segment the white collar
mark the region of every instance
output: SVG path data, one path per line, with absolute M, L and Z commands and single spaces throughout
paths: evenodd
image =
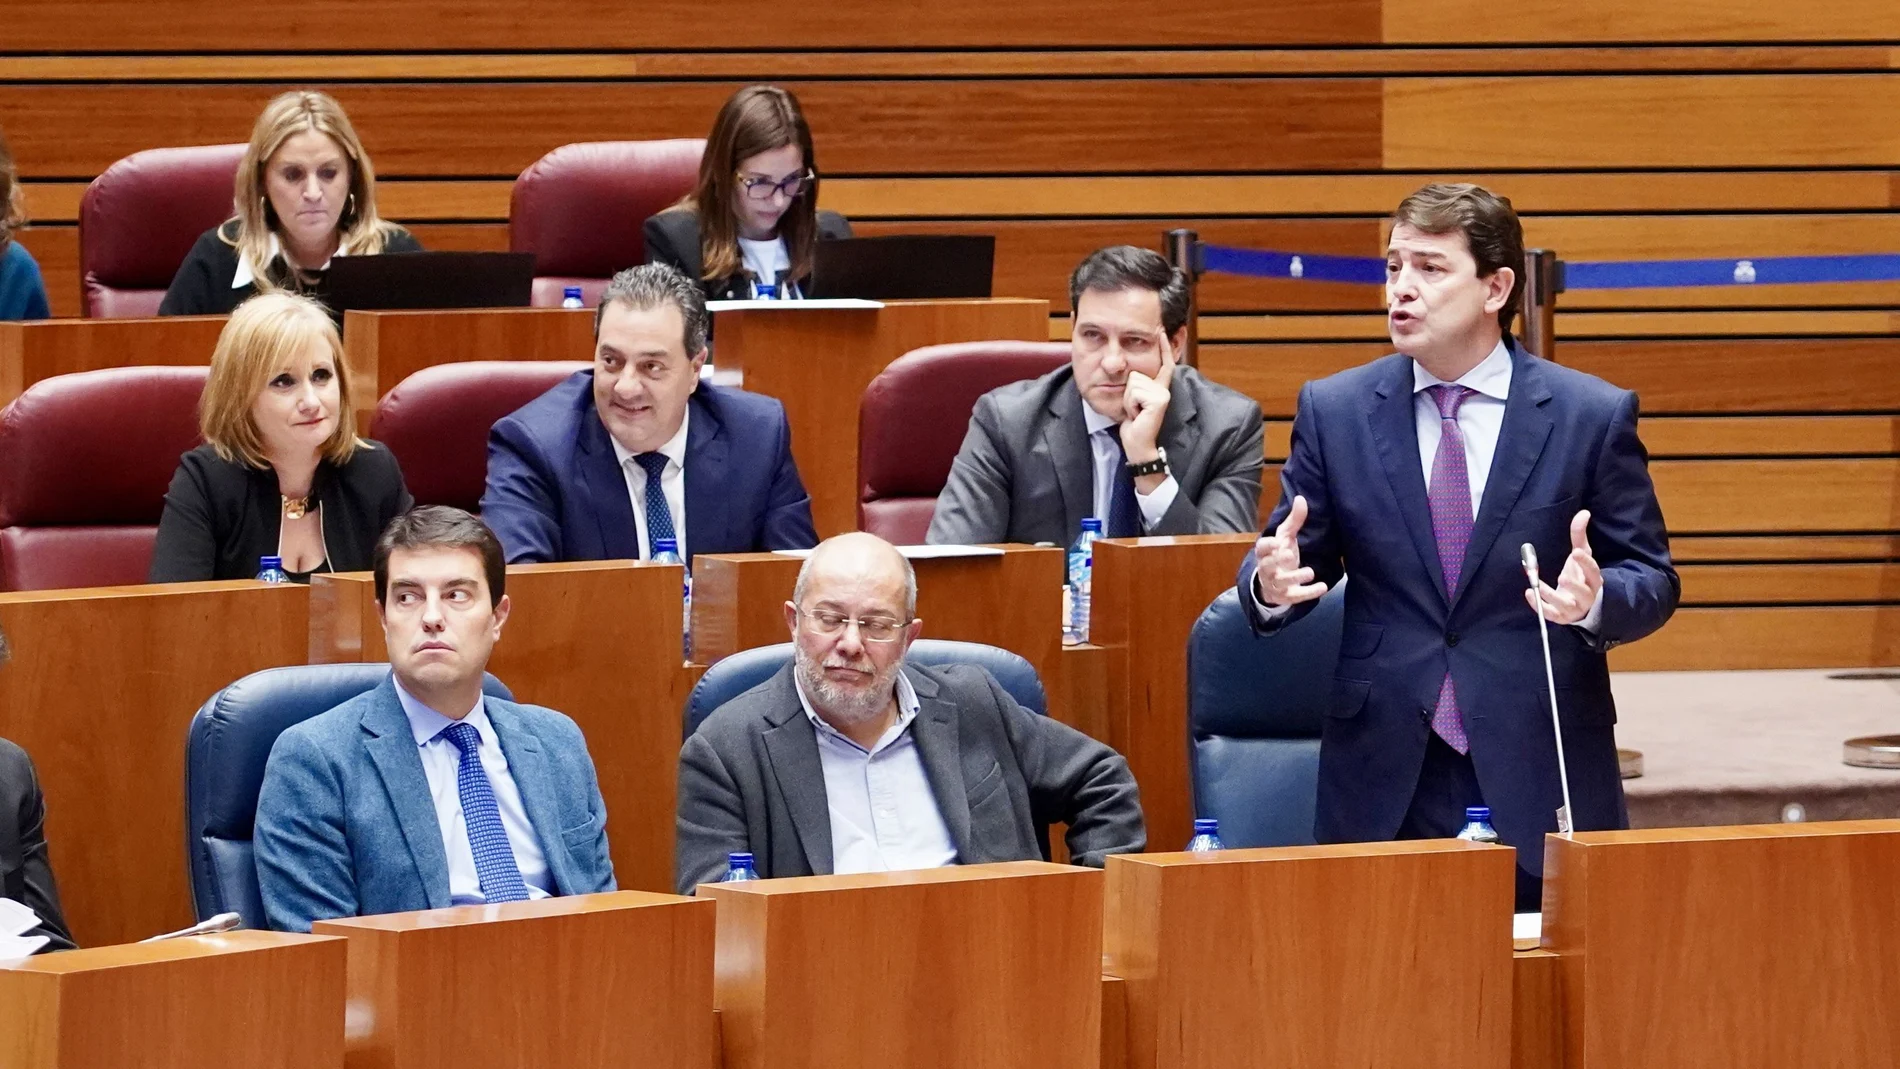
M 898 715 L 892 726 L 869 752 L 875 752 L 900 735 L 919 713 L 920 704 L 912 685 L 905 675 L 900 664 L 896 676 L 894 694 L 898 708 Z M 855 742 L 820 717 L 812 706 L 795 669 L 793 675 L 795 687 L 803 712 L 815 730 L 858 746 Z
M 1480 362 L 1457 380 L 1456 384 L 1466 387 L 1482 395 L 1501 401 L 1508 400 L 1510 383 L 1512 378 L 1512 363 L 1509 350 L 1501 338 L 1492 351 Z M 1418 361 L 1413 360 L 1415 394 L 1433 386 L 1446 384 L 1427 370 Z
M 1107 429 L 1119 426 L 1119 421 L 1113 419 L 1100 413 L 1084 397 L 1082 401 L 1083 412 L 1088 433 L 1093 435 Z
M 392 676 L 397 696 L 411 727 L 413 736 L 418 746 L 425 745 L 440 735 L 442 731 L 458 722 L 437 711 L 411 694 Z M 485 742 L 497 742 L 492 726 L 485 713 L 484 698 L 479 694 L 474 706 L 459 722 L 467 723 L 476 729 Z
M 255 270 L 246 257 L 240 253 L 231 288 L 238 289 L 252 283 L 256 277 Z M 265 263 L 275 262 L 282 254 L 282 245 L 278 236 L 273 230 L 269 235 L 268 251 Z M 338 248 L 331 261 L 327 261 L 319 270 L 327 270 L 334 258 L 349 255 L 340 243 Z
M 690 401 L 682 416 L 681 423 L 675 434 L 655 451 L 662 454 L 683 471 L 691 408 Z M 608 436 L 619 465 L 624 468 L 629 460 L 638 455 L 626 449 L 610 432 Z

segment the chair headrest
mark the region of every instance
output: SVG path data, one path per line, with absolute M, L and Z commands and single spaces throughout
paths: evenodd
M 896 545 L 919 545 L 925 542 L 938 500 L 936 496 L 920 496 L 902 497 L 889 496 L 859 503 L 860 529 L 878 536 Z
M 1305 617 L 1267 638 L 1253 634 L 1233 588 L 1225 591 L 1201 614 L 1190 634 L 1188 646 L 1190 734 L 1195 738 L 1222 736 L 1241 738 L 1317 738 L 1330 698 L 1341 638 L 1345 581 L 1340 582 Z
M 200 444 L 197 410 L 209 371 L 205 366 L 111 368 L 52 377 L 33 384 L 0 413 L 0 526 L 156 524 L 163 510 L 163 499 L 182 454 Z
M 536 274 L 603 278 L 645 261 L 643 226 L 646 219 L 680 200 L 694 188 L 705 145 L 703 138 L 669 140 L 572 143 L 557 148 L 522 172 L 512 190 L 510 216 L 510 250 L 536 254 Z
M 487 438 L 492 425 L 591 364 L 566 361 L 476 361 L 437 365 L 419 370 L 395 386 L 377 403 L 370 436 L 391 450 L 401 467 L 406 484 L 418 504 L 440 504 L 475 512 L 484 489 L 487 460 Z
M 233 215 L 235 175 L 247 145 L 228 144 L 151 149 L 119 160 L 93 180 L 82 197 L 79 216 L 80 268 L 88 282 L 119 289 L 165 289 L 199 235 Z
M 994 388 L 1047 374 L 1070 360 L 1069 344 L 1027 341 L 987 341 L 936 345 L 912 351 L 892 362 L 870 383 L 861 399 L 859 445 L 860 501 L 907 496 L 935 497 L 942 491 L 978 398 Z

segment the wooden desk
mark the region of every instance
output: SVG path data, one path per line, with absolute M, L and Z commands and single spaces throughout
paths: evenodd
M 53 376 L 106 368 L 145 365 L 208 365 L 226 318 L 222 316 L 133 319 L 68 319 L 27 322 L 0 322 L 0 406 L 4 406 L 33 384 Z
M 1202 1069 L 1281 1066 L 1404 1066 L 1408 1069 L 1506 1069 L 1510 1047 L 1511 935 L 1514 853 L 1506 848 L 1448 840 L 1231 851 L 1209 856 L 1185 854 L 1115 855 L 1107 860 L 1105 971 L 1125 980 L 1129 1069 Z
M 1064 551 L 1047 547 L 1003 546 L 1001 556 L 923 559 L 914 562 L 918 583 L 917 617 L 924 621 L 923 637 L 988 643 L 1020 654 L 1038 670 L 1053 705 L 1060 692 L 1049 683 L 1061 651 L 1060 593 L 1064 574 Z M 694 615 L 694 660 L 706 664 L 742 650 L 790 641 L 782 606 L 791 598 L 802 559 L 779 553 L 701 555 L 695 558 Z
M 345 942 L 331 937 L 252 931 L 236 932 L 156 943 L 117 945 L 38 956 L 0 971 L 0 1066 L 16 1069 L 200 1069 L 217 1066 L 269 1066 L 275 1069 L 336 1069 L 343 1064 Z
M 716 966 L 725 1069 L 827 1069 L 876 1066 L 880 1069 L 937 1069 L 944 1066 L 981 1066 L 987 1069 L 1097 1069 L 1100 1057 L 1102 873 L 1037 861 L 852 876 L 809 877 L 702 886 L 698 893 L 719 903 Z
M 254 670 L 304 663 L 309 592 L 299 585 L 274 586 L 247 581 L 0 593 L 0 620 L 15 655 L 0 671 L 0 734 L 24 746 L 37 765 L 47 801 L 47 836 L 62 900 L 76 939 L 87 947 L 128 942 L 188 925 L 193 919 L 185 855 L 184 756 L 188 724 L 199 706 L 217 691 Z
M 474 906 L 317 922 L 313 932 L 348 938 L 348 995 L 352 1013 L 347 1062 L 350 1069 L 508 1069 L 515 1067 L 708 1069 L 714 1054 L 713 981 L 714 906 L 708 901 L 639 892 L 620 892 L 486 906 Z
M 719 369 L 742 371 L 744 389 L 777 397 L 785 404 L 791 427 L 794 456 L 811 499 L 816 530 L 820 538 L 857 529 L 859 399 L 872 379 L 896 358 L 916 348 L 949 342 L 1016 339 L 1047 341 L 1049 304 L 1042 300 L 1000 299 L 996 300 L 891 302 L 872 309 L 805 309 L 793 307 L 717 312 L 715 360 Z
M 1104 738 L 1127 758 L 1140 786 L 1151 848 L 1172 849 L 1188 842 L 1194 817 L 1187 748 L 1187 640 L 1195 621 L 1217 595 L 1234 584 L 1239 564 L 1256 539 L 1250 534 L 1104 540 L 1095 544 L 1090 645 L 1105 647 L 1109 734 Z
M 1900 1064 L 1900 1019 L 1893 1012 L 1900 944 L 1900 911 L 1894 907 L 1894 889 L 1900 886 L 1900 820 L 1580 833 L 1546 838 L 1545 948 L 1559 957 L 1563 1046 L 1568 1069 L 1723 1067 L 1727 1069 L 1778 1069 L 1789 1066 L 1887 1066 Z
M 366 431 L 377 400 L 408 376 L 423 368 L 441 364 L 485 360 L 552 361 L 592 360 L 594 311 L 538 308 L 509 308 L 432 311 L 349 311 L 345 313 L 345 352 L 359 398 L 358 425 Z
M 1535 949 L 1514 952 L 1512 966 L 1511 1069 L 1564 1069 L 1560 959 L 1549 950 Z
M 605 561 L 511 566 L 507 571 L 512 613 L 487 668 L 521 701 L 553 708 L 573 718 L 585 734 L 608 813 L 608 838 L 620 888 L 667 891 L 673 887 L 677 761 L 684 703 L 698 672 L 685 666 L 679 645 L 681 572 L 679 566 Z M 312 585 L 309 660 L 313 663 L 387 660 L 369 572 L 314 576 Z

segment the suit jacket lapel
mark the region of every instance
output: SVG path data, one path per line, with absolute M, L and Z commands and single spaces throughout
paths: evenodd
M 578 464 L 590 505 L 598 523 L 602 549 L 605 559 L 630 559 L 639 557 L 638 535 L 625 475 L 621 468 L 607 432 L 593 407 L 591 390 L 586 396 L 587 409 L 580 417 Z
M 1171 469 L 1179 479 L 1181 474 L 1198 470 L 1199 447 L 1197 394 L 1198 386 L 1191 369 L 1177 368 L 1169 405 L 1157 440 L 1169 453 Z M 1183 483 L 1183 492 L 1189 488 Z
M 810 873 L 827 876 L 833 872 L 833 848 L 823 769 L 817 747 L 815 730 L 805 716 L 792 680 L 792 667 L 789 663 L 773 680 L 773 711 L 768 717 L 768 728 L 762 735 L 770 767 L 804 851 Z
M 1080 529 L 1081 520 L 1093 514 L 1095 506 L 1094 497 L 1093 457 L 1088 441 L 1088 431 L 1082 408 L 1083 403 L 1071 375 L 1056 378 L 1057 388 L 1046 409 L 1051 418 L 1044 423 L 1045 443 L 1054 466 L 1058 486 L 1064 507 L 1065 529 L 1064 541 L 1071 540 Z
M 446 857 L 441 830 L 412 729 L 396 695 L 392 676 L 384 681 L 375 693 L 375 702 L 359 721 L 365 733 L 364 745 L 381 778 L 431 908 L 447 908 L 451 903 Z
M 1445 603 L 1449 605 L 1442 565 L 1439 561 L 1418 442 L 1414 400 L 1412 360 L 1402 357 L 1393 361 L 1394 371 L 1375 390 L 1367 416 L 1383 468 L 1395 494 L 1403 521 L 1423 564 Z
M 485 709 L 494 728 L 525 810 L 547 862 L 557 895 L 575 894 L 579 884 L 575 881 L 559 836 L 561 825 L 558 788 L 551 775 L 539 740 L 516 718 L 516 711 L 510 704 L 491 698 L 484 698 Z
M 728 468 L 730 440 L 711 408 L 697 391 L 689 401 L 690 416 L 685 463 L 686 554 L 749 550 L 757 548 L 749 544 L 739 545 L 731 530 L 729 496 L 722 492 Z M 716 388 L 702 384 L 698 390 L 703 391 Z
M 1474 585 L 1477 570 L 1490 552 L 1536 464 L 1554 425 L 1547 405 L 1552 395 L 1534 360 L 1514 343 L 1510 348 L 1513 367 L 1510 390 L 1492 464 L 1461 570 L 1462 579 L 1459 597 Z
M 973 863 L 987 859 L 974 857 L 970 851 L 971 818 L 967 789 L 962 770 L 958 721 L 955 706 L 940 697 L 936 682 L 915 671 L 904 669 L 919 699 L 919 710 L 910 730 L 941 815 L 949 831 L 961 862 Z

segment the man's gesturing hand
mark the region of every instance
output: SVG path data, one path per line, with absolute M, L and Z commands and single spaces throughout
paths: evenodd
M 1260 600 L 1268 606 L 1294 605 L 1321 597 L 1328 589 L 1327 584 L 1314 582 L 1314 573 L 1310 567 L 1301 567 L 1298 535 L 1307 517 L 1308 507 L 1303 496 L 1296 495 L 1288 514 L 1272 535 L 1259 538 L 1255 547 L 1256 568 L 1255 587 Z
M 1570 528 L 1572 550 L 1566 559 L 1555 589 L 1538 580 L 1538 594 L 1542 597 L 1544 614 L 1550 621 L 1561 624 L 1576 624 L 1584 621 L 1595 604 L 1602 587 L 1602 574 L 1588 543 L 1587 531 L 1590 515 L 1587 509 L 1574 515 Z M 1526 597 L 1536 609 L 1537 595 L 1526 589 Z

